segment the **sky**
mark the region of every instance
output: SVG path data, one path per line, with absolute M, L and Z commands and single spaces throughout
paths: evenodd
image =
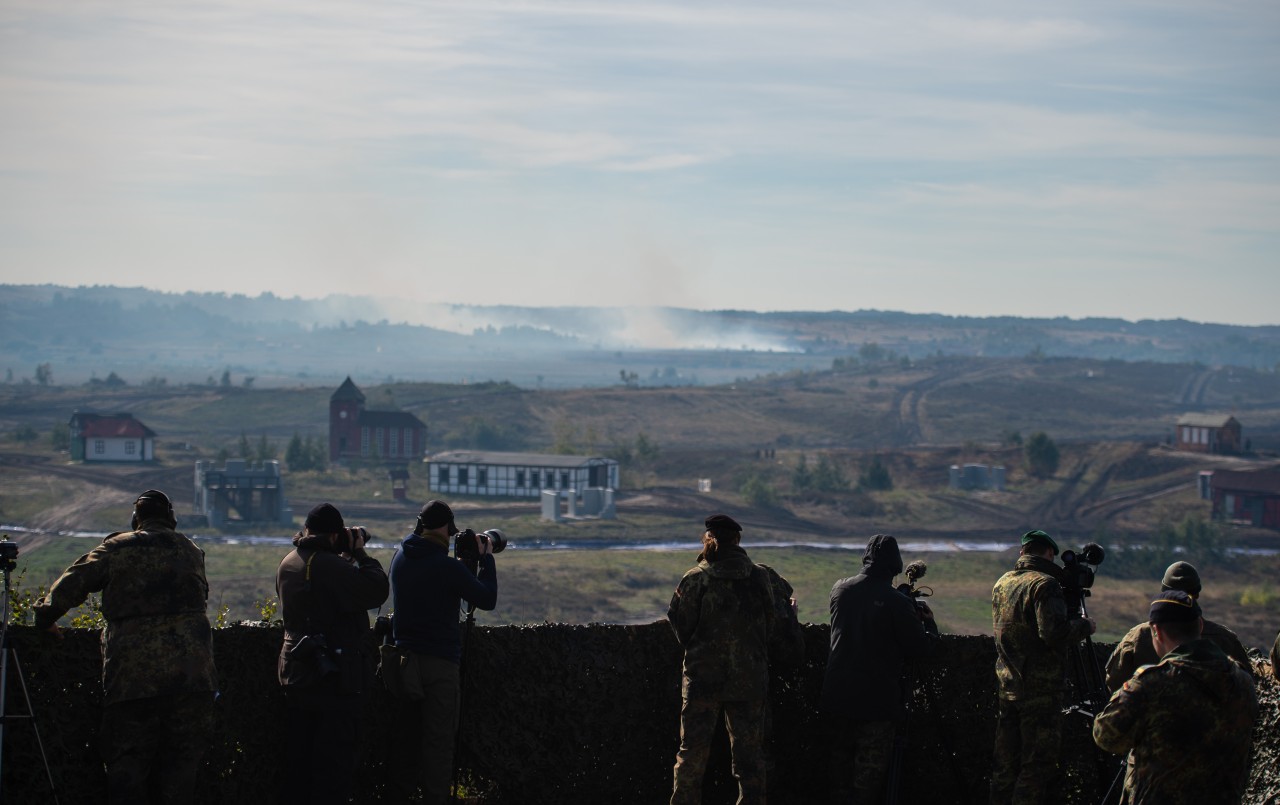
M 0 0 L 0 282 L 111 285 L 315 298 L 337 293 L 451 304 L 639 306 L 764 310 L 892 310 L 954 314 L 1185 319 L 1242 324 L 1280 324 L 1280 5 L 1274 2 L 899 0 L 892 2 L 497 2 L 225 0 L 175 2 Z

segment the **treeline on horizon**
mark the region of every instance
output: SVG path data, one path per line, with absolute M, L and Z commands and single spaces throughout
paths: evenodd
M 864 357 L 870 344 L 881 354 L 908 361 L 927 357 L 1074 358 L 1199 364 L 1275 371 L 1280 365 L 1280 326 L 1252 327 L 1173 320 L 1132 322 L 1105 318 L 981 318 L 882 311 L 800 312 L 700 311 L 670 308 L 647 309 L 638 314 L 661 330 L 653 345 L 624 346 L 618 339 L 631 310 L 625 308 L 452 306 L 456 319 L 474 325 L 469 333 L 390 321 L 376 298 L 335 295 L 317 300 L 217 293 L 166 293 L 139 288 L 0 285 L 0 308 L 7 326 L 0 338 L 0 368 L 22 379 L 47 362 L 71 383 L 113 372 L 133 383 L 168 374 L 174 382 L 199 382 L 226 369 L 279 382 L 284 378 L 329 380 L 335 364 L 361 366 L 365 377 L 405 377 L 425 368 L 444 380 L 509 380 L 525 386 L 616 385 L 620 368 L 631 369 L 637 382 L 656 380 L 662 385 L 710 385 L 775 372 L 832 368 L 833 361 Z M 710 328 L 738 348 L 698 346 Z M 690 347 L 670 341 L 672 333 L 686 334 Z M 535 356 L 541 364 L 536 376 L 527 361 Z

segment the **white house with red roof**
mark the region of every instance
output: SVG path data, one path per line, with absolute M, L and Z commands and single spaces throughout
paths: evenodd
M 89 462 L 141 462 L 154 460 L 155 432 L 127 413 L 105 415 L 90 413 L 75 412 L 69 422 L 71 459 Z

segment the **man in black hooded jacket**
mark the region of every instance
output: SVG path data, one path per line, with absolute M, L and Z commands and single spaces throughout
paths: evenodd
M 831 592 L 831 642 L 820 707 L 830 731 L 830 799 L 831 803 L 878 802 L 884 788 L 896 726 L 905 716 L 904 662 L 932 655 L 939 643 L 938 630 L 931 611 L 922 601 L 917 603 L 893 586 L 892 579 L 904 569 L 895 537 L 876 534 L 867 545 L 861 574 L 838 581 Z

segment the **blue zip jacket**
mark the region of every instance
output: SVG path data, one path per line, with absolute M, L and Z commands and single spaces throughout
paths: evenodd
M 393 639 L 396 646 L 458 663 L 461 657 L 460 607 L 462 599 L 482 610 L 491 610 L 496 606 L 497 596 L 496 566 L 493 555 L 482 555 L 479 560 L 479 574 L 474 576 L 462 562 L 450 556 L 447 547 L 412 534 L 402 540 L 401 547 L 392 560 L 390 570 L 393 606 Z

